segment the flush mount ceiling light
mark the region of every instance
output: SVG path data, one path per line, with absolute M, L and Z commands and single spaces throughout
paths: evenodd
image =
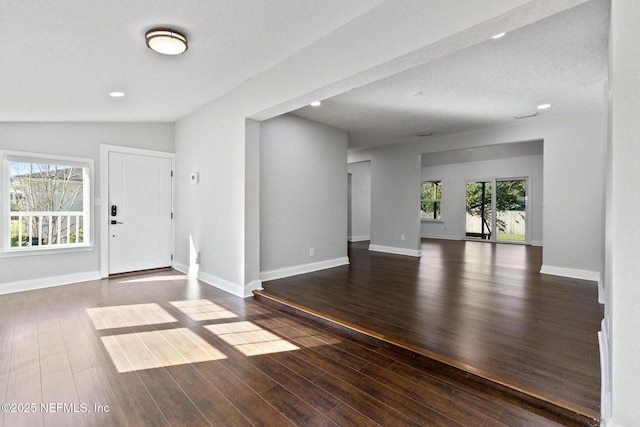
M 125 93 L 120 91 L 114 91 L 109 93 L 110 96 L 115 98 L 124 97 L 125 95 Z
M 188 48 L 187 38 L 182 34 L 174 30 L 158 28 L 150 30 L 145 34 L 146 43 L 149 48 L 159 53 L 166 55 L 176 55 L 184 53 Z
M 497 39 L 501 38 L 506 35 L 506 32 L 501 32 L 503 33 L 496 34 L 490 38 L 494 39 Z

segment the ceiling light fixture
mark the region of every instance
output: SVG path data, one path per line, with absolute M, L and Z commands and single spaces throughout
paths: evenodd
M 158 28 L 149 30 L 145 35 L 146 43 L 148 47 L 156 52 L 166 55 L 177 55 L 186 52 L 188 48 L 187 38 L 182 34 L 174 30 Z
M 321 102 L 319 101 L 314 101 L 310 103 L 310 106 L 312 106 L 316 107 L 321 105 Z
M 501 32 L 503 33 L 496 34 L 490 38 L 494 39 L 498 39 L 504 36 L 505 34 L 506 36 L 506 32 Z
M 546 104 L 541 104 L 536 107 L 541 110 L 543 109 L 547 109 L 551 107 L 551 104 L 545 103 Z
M 124 97 L 125 95 L 125 93 L 120 91 L 114 91 L 109 93 L 110 96 L 115 98 Z

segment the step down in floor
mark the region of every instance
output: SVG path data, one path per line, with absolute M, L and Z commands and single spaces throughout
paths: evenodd
M 572 408 L 570 404 L 564 405 L 488 376 L 469 366 L 459 363 L 411 346 L 404 343 L 396 342 L 369 330 L 342 321 L 271 295 L 263 291 L 254 291 L 254 299 L 278 310 L 322 326 L 342 335 L 371 344 L 391 348 L 395 351 L 406 353 L 411 359 L 413 363 L 422 367 L 475 388 L 480 392 L 492 395 L 556 422 L 569 426 L 590 426 L 595 427 L 600 425 L 600 421 L 586 411 Z

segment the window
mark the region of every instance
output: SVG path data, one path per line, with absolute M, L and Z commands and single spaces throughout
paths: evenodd
M 92 160 L 20 153 L 3 153 L 3 174 L 6 179 L 4 187 L 4 220 L 3 247 L 5 252 L 17 252 L 50 249 L 70 248 L 90 245 L 91 218 L 90 211 L 91 188 L 90 181 Z
M 441 221 L 442 184 L 442 182 L 438 180 L 439 181 L 422 181 L 421 186 L 420 194 L 421 200 L 421 220 L 428 221 Z

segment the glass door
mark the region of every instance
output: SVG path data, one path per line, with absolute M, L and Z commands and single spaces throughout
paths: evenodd
M 492 195 L 493 181 L 474 181 L 466 183 L 466 220 L 465 235 L 467 239 L 492 240 L 494 226 L 493 221 Z
M 498 178 L 493 179 L 470 181 L 466 181 L 466 204 L 465 227 L 465 238 L 472 240 L 481 240 L 502 242 L 527 243 L 527 178 Z
M 527 199 L 527 183 L 526 179 L 512 179 L 510 180 L 497 180 L 496 183 L 496 229 L 496 235 L 497 241 L 514 242 L 526 243 Z

